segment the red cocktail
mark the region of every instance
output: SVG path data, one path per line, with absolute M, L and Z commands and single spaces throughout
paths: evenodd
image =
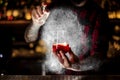
M 59 52 L 60 50 L 66 53 L 69 52 L 70 49 L 69 44 L 65 43 L 60 43 L 56 44 L 53 44 L 52 49 L 53 47 L 53 52 Z

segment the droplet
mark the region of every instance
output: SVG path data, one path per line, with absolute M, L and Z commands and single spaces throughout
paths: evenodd
M 0 54 L 0 58 L 3 58 L 3 54 Z
M 5 74 L 1 73 L 1 77 L 2 76 Z

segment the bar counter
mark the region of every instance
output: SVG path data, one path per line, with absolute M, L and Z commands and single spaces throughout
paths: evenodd
M 0 78 L 0 80 L 120 80 L 120 75 L 49 75 L 45 76 L 39 75 L 1 75 Z

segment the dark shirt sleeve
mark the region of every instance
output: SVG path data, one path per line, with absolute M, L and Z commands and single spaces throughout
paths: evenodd
M 106 13 L 102 12 L 104 13 L 102 13 L 99 15 L 98 16 L 96 20 L 95 25 L 92 36 L 92 43 L 93 43 L 92 47 L 95 52 L 95 54 L 98 54 L 100 59 L 105 58 L 106 58 L 107 54 L 108 46 L 110 45 L 108 45 L 110 37 L 111 33 L 110 35 L 111 29 L 111 28 L 109 24 L 109 21 L 107 17 Z
M 104 63 L 104 59 L 105 60 L 107 56 L 107 52 L 108 48 L 109 45 L 108 45 L 110 37 L 110 33 L 108 32 L 112 32 L 109 30 L 111 30 L 109 25 L 109 21 L 107 17 L 107 14 L 101 11 L 102 12 L 95 15 L 97 17 L 93 19 L 94 22 L 91 22 L 95 24 L 91 27 L 93 28 L 88 29 L 91 31 L 91 48 L 87 56 L 86 55 L 82 56 L 85 58 L 82 58 L 81 62 L 80 60 L 81 64 L 80 62 L 81 71 L 94 70 L 98 70 L 100 66 Z

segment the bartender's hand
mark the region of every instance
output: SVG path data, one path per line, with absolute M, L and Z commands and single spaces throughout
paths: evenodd
M 66 57 L 66 53 L 65 53 L 61 50 L 58 51 L 60 52 L 53 52 L 56 57 L 57 57 L 59 61 L 62 65 L 64 68 L 74 70 L 72 68 L 72 64 L 79 63 L 79 58 L 75 55 L 71 49 L 70 50 L 67 54 L 68 54 L 69 54 L 69 58 L 67 55 Z
M 38 27 L 43 25 L 46 21 L 50 13 L 50 12 L 46 10 L 46 6 L 47 6 L 44 2 L 40 5 L 42 6 L 37 6 L 35 10 L 34 8 L 32 11 L 32 16 L 31 14 L 32 17 L 33 25 L 39 26 Z

